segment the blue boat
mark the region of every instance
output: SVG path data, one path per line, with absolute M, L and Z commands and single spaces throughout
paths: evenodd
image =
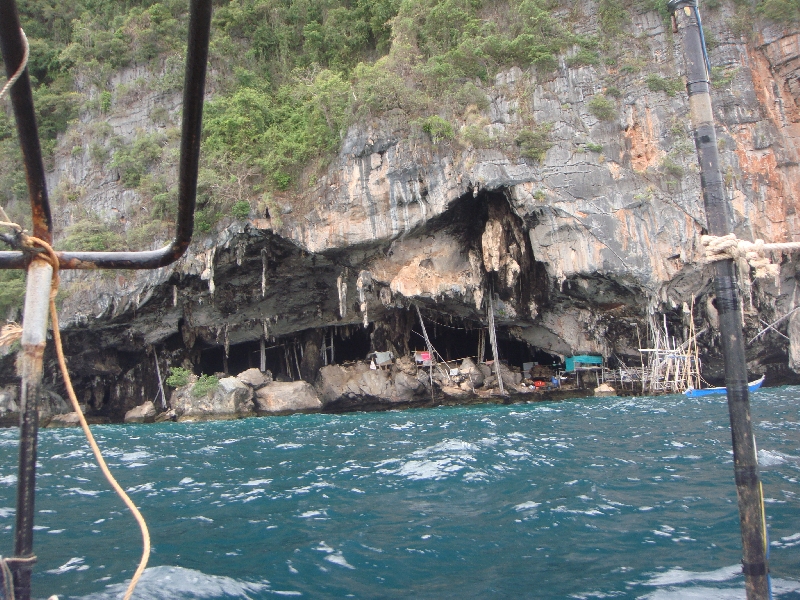
M 686 390 L 684 393 L 687 397 L 696 397 L 710 395 L 717 395 L 726 394 L 726 387 L 711 387 L 713 388 L 697 389 L 691 388 Z M 759 379 L 752 381 L 748 385 L 749 392 L 754 392 L 760 388 L 764 382 L 765 376 L 763 374 Z

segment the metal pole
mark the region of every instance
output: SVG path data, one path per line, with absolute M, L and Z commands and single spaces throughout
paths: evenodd
M 734 460 L 734 472 L 737 491 L 743 549 L 743 572 L 745 576 L 747 599 L 752 600 L 766 600 L 770 597 L 768 567 L 766 556 L 766 532 L 763 517 L 763 501 L 754 438 L 752 433 L 747 374 L 742 325 L 742 315 L 735 268 L 732 259 L 715 262 L 714 284 L 719 315 Z M 701 179 L 708 230 L 711 235 L 722 236 L 733 232 L 733 216 L 720 169 L 710 92 L 708 64 L 697 0 L 671 0 L 668 4 L 681 34 L 687 68 L 689 104 L 701 172 Z
M 33 556 L 33 536 L 35 489 L 35 471 L 37 456 L 38 414 L 38 400 L 42 377 L 52 273 L 52 267 L 42 259 L 35 259 L 28 268 L 22 339 L 22 349 L 19 360 L 19 374 L 21 378 L 20 397 L 20 435 L 14 558 L 29 558 Z M 32 564 L 20 563 L 14 567 L 15 597 L 19 600 L 29 600 Z

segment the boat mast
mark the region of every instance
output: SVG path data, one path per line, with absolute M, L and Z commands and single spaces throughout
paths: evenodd
M 756 454 L 755 440 L 752 432 L 741 309 L 736 273 L 732 258 L 714 262 L 714 282 L 725 368 L 725 377 L 732 437 L 735 480 L 737 491 L 743 549 L 742 562 L 748 600 L 766 600 L 770 597 L 768 567 L 766 557 L 766 530 L 763 518 L 763 501 Z M 733 232 L 733 213 L 726 192 L 720 166 L 710 93 L 710 66 L 706 50 L 697 0 L 669 0 L 668 6 L 682 40 L 688 80 L 687 85 L 691 118 L 700 167 L 701 183 L 709 235 L 723 236 Z

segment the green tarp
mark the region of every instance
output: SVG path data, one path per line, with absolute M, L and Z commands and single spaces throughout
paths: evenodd
M 603 356 L 583 355 L 577 355 L 565 358 L 566 368 L 565 367 L 566 372 L 573 372 L 576 365 L 603 365 Z

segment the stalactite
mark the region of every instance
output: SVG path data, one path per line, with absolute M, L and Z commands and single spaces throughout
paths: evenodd
M 346 278 L 346 271 L 337 277 L 337 288 L 339 303 L 339 314 L 342 319 L 346 316 L 347 308 L 346 301 L 347 303 L 347 284 L 345 280 Z
M 266 249 L 262 249 L 261 252 L 262 272 L 261 277 L 261 294 L 262 300 L 265 296 L 266 292 L 266 283 L 267 261 L 267 254 Z
M 173 307 L 177 307 L 178 297 L 178 289 L 177 285 L 173 285 L 172 287 Z
M 207 251 L 206 250 L 205 256 L 206 268 L 201 275 L 201 279 L 208 280 L 208 286 L 210 294 L 213 296 L 215 291 L 214 272 L 214 262 L 216 247 L 213 247 Z
M 246 246 L 245 242 L 241 241 L 237 243 L 235 251 L 236 261 L 237 266 L 241 266 L 243 262 L 244 255 Z
M 360 307 L 363 317 L 363 326 L 367 328 L 369 323 L 368 314 L 368 305 L 366 297 L 366 291 L 372 284 L 372 279 L 370 271 L 361 271 L 357 279 L 356 285 L 358 292 Z
M 260 337 L 260 370 L 262 373 L 266 371 L 266 352 L 265 354 L 266 346 L 266 342 L 265 337 Z

